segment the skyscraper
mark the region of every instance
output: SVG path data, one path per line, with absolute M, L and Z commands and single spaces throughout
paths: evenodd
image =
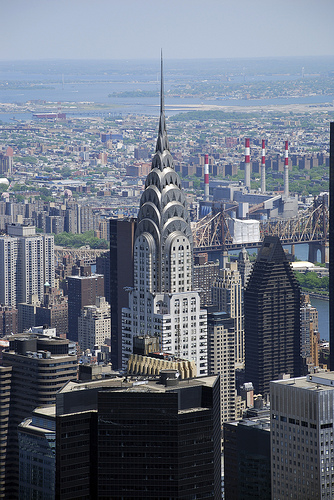
M 271 457 L 272 499 L 293 498 L 297 500 L 312 499 L 322 500 L 334 498 L 334 476 L 333 465 L 334 461 L 333 442 L 334 396 L 334 373 L 324 373 L 310 374 L 305 377 L 272 382 L 270 390 L 271 412 Z
M 133 287 L 133 259 L 135 230 L 137 225 L 135 219 L 110 219 L 110 294 L 111 316 L 112 362 L 113 368 L 121 368 L 122 364 L 122 308 L 128 306 L 128 287 Z
M 70 382 L 57 394 L 56 430 L 56 499 L 69 500 L 91 498 L 120 500 L 125 499 L 183 500 L 199 498 L 221 500 L 221 436 L 219 398 L 219 379 L 215 376 L 183 381 L 177 378 L 177 370 L 162 370 L 159 378 L 149 380 L 142 384 L 127 378 L 107 378 L 92 381 L 82 380 Z
M 185 195 L 182 190 L 179 175 L 175 172 L 173 159 L 169 149 L 164 112 L 163 77 L 161 73 L 161 96 L 159 129 L 156 150 L 141 199 L 134 245 L 134 287 L 129 293 L 129 307 L 123 309 L 123 336 L 122 361 L 124 370 L 133 348 L 133 337 L 137 335 L 157 336 L 160 340 L 161 350 L 196 362 L 198 376 L 207 374 L 207 332 L 206 311 L 200 309 L 200 298 L 198 293 L 193 290 L 193 241 Z
M 330 369 L 334 371 L 334 203 L 330 203 L 329 208 L 329 221 L 330 225 L 329 232 L 329 296 L 330 308 L 329 306 L 330 316 Z M 334 122 L 330 122 L 330 199 L 334 200 Z
M 245 333 L 245 380 L 253 383 L 255 392 L 268 396 L 270 381 L 280 379 L 284 373 L 293 376 L 299 376 L 301 372 L 300 343 L 300 288 L 284 252 L 279 237 L 266 236 L 257 258 L 244 293 Z
M 225 311 L 233 320 L 234 325 L 235 339 L 234 343 L 235 347 L 235 364 L 236 368 L 243 368 L 244 364 L 244 330 L 243 307 L 242 285 L 241 276 L 236 262 L 227 262 L 221 270 L 213 284 L 212 289 L 212 298 L 213 304 L 217 307 L 219 311 Z
M 21 498 L 18 494 L 18 426 L 37 406 L 50 405 L 55 402 L 55 395 L 64 384 L 71 378 L 76 378 L 77 372 L 77 361 L 75 356 L 69 354 L 69 344 L 68 340 L 56 337 L 50 338 L 39 335 L 19 335 L 11 338 L 9 349 L 2 352 L 3 366 L 0 372 L 0 384 L 5 383 L 5 388 L 9 388 L 9 396 L 7 393 L 7 408 L 3 400 L 0 410 L 5 409 L 5 418 L 1 421 L 2 427 L 0 437 L 7 440 L 5 456 L 0 456 L 0 479 L 5 470 L 5 481 L 1 485 L 0 495 L 7 499 L 14 499 Z
M 37 294 L 39 300 L 43 301 L 44 289 L 44 284 L 47 282 L 50 286 L 54 287 L 55 274 L 54 253 L 54 239 L 53 235 L 41 235 L 36 233 L 34 226 L 26 226 L 18 224 L 12 224 L 7 226 L 8 236 L 0 236 L 0 274 L 3 278 L 0 283 L 0 300 L 2 304 L 14 306 L 20 303 L 28 303 L 31 295 Z

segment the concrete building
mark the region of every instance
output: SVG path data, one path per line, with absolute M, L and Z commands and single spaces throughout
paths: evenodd
M 334 461 L 333 442 L 334 398 L 334 376 L 332 372 L 314 374 L 292 379 L 275 381 L 270 383 L 271 419 L 271 463 L 272 499 L 293 498 L 297 500 L 312 499 L 329 499 L 334 497 L 334 474 L 333 465 Z
M 97 296 L 95 305 L 90 305 L 84 306 L 78 319 L 78 342 L 81 349 L 83 352 L 87 349 L 93 349 L 97 345 L 99 349 L 104 344 L 106 339 L 110 339 L 111 327 L 110 306 L 108 302 L 106 302 L 105 297 L 101 297 Z
M 169 352 L 181 358 L 195 361 L 198 375 L 207 375 L 207 335 L 206 312 L 200 308 L 200 297 L 193 287 L 193 240 L 185 194 L 182 190 L 180 179 L 174 168 L 173 158 L 169 150 L 164 111 L 163 92 L 162 86 L 159 128 L 156 151 L 152 161 L 152 168 L 146 179 L 145 189 L 141 197 L 134 247 L 134 286 L 129 292 L 129 306 L 122 311 L 122 366 L 126 369 L 129 357 L 133 350 L 133 337 L 140 335 L 157 336 L 160 340 L 160 351 Z
M 217 307 L 219 311 L 224 311 L 233 319 L 234 323 L 235 341 L 234 340 L 235 350 L 235 362 L 236 368 L 240 368 L 244 366 L 244 333 L 243 302 L 242 285 L 241 276 L 238 270 L 238 264 L 235 262 L 226 262 L 223 269 L 221 269 L 219 275 L 214 282 L 212 288 L 212 299 L 213 305 Z
M 270 381 L 280 379 L 284 374 L 292 376 L 300 376 L 302 367 L 300 353 L 300 289 L 296 278 L 283 250 L 279 237 L 266 236 L 259 252 L 250 277 L 244 293 L 245 337 L 245 381 L 253 383 L 255 393 L 260 393 L 264 396 L 269 394 L 269 387 Z

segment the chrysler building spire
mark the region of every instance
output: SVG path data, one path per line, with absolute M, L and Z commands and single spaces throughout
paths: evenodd
M 185 194 L 182 190 L 179 176 L 175 170 L 172 156 L 169 149 L 164 109 L 163 62 L 161 56 L 161 89 L 159 127 L 155 153 L 152 162 L 151 170 L 146 179 L 144 192 L 141 197 L 134 246 L 134 286 L 129 295 L 129 308 L 123 310 L 123 368 L 126 369 L 126 363 L 132 351 L 133 336 L 150 336 L 159 338 L 160 350 L 196 362 L 198 375 L 207 375 L 206 311 L 200 310 L 199 294 L 193 290 L 193 240 Z
M 157 142 L 156 147 L 156 153 L 160 152 L 162 155 L 165 150 L 169 151 L 169 145 L 167 135 L 165 116 L 164 101 L 164 93 L 163 70 L 163 62 L 162 51 L 161 53 L 161 75 L 160 98 L 160 112 L 159 129 Z

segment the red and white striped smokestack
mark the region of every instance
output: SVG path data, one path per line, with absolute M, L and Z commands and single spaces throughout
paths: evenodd
M 204 176 L 204 199 L 205 201 L 209 201 L 209 158 L 208 154 L 205 154 Z
M 251 139 L 247 138 L 245 140 L 245 186 L 249 188 L 250 188 L 250 140 Z
M 288 156 L 288 141 L 285 141 L 285 154 L 284 173 L 284 196 L 288 197 L 289 195 L 289 175 Z
M 266 190 L 266 186 L 265 169 L 265 140 L 262 140 L 262 150 L 261 169 L 261 191 L 263 194 Z

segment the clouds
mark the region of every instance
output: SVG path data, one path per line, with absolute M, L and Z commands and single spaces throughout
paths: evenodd
M 330 0 L 174 0 L 68 0 L 12 0 L 1 2 L 0 11 L 2 21 L 2 42 L 0 48 L 0 60 L 23 59 L 97 59 L 156 58 L 162 46 L 166 58 L 215 58 L 238 57 L 268 57 L 304 55 L 334 55 L 334 38 L 332 32 L 332 22 L 334 18 L 334 2 Z

